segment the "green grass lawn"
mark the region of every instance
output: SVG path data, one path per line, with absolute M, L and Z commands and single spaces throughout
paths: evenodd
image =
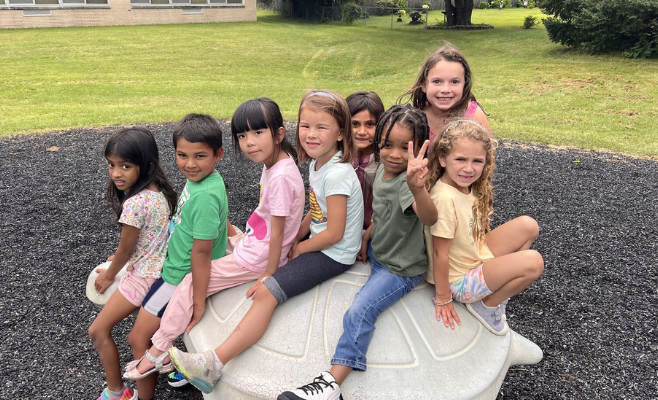
M 306 88 L 330 88 L 346 95 L 357 90 L 375 90 L 389 107 L 413 83 L 424 59 L 446 40 L 464 50 L 475 76 L 474 93 L 490 116 L 490 123 L 497 137 L 526 141 L 653 156 L 658 156 L 658 143 L 653 132 L 658 112 L 658 62 L 643 60 L 628 60 L 618 55 L 591 56 L 550 43 L 542 25 L 526 31 L 520 27 L 526 14 L 542 15 L 539 10 L 511 9 L 507 10 L 474 10 L 473 22 L 495 25 L 494 30 L 458 31 L 393 28 L 385 24 L 355 22 L 353 26 L 296 22 L 260 10 L 258 23 L 240 23 L 11 30 L 0 30 L 0 136 L 82 127 L 151 122 L 175 121 L 188 112 L 202 112 L 226 119 L 243 100 L 266 95 L 279 103 L 286 119 L 296 119 L 298 104 Z M 439 10 L 430 12 L 430 24 L 440 17 Z

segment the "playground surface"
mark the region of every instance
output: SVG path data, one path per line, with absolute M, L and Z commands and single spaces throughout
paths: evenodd
M 655 272 L 658 247 L 658 163 L 654 160 L 502 141 L 498 149 L 495 183 L 494 226 L 524 213 L 537 219 L 542 231 L 534 247 L 545 257 L 545 274 L 527 290 L 511 300 L 507 310 L 510 327 L 540 346 L 545 358 L 537 365 L 511 367 L 498 398 L 521 399 L 654 399 L 658 390 L 658 309 L 658 277 Z M 4 381 L 0 388 L 0 398 L 33 399 L 97 399 L 104 381 L 102 367 L 86 330 L 100 310 L 85 298 L 84 287 L 89 271 L 117 249 L 120 230 L 112 226 L 103 201 L 108 169 L 102 155 L 105 140 L 115 128 L 84 129 L 0 139 L 0 203 L 3 209 L 0 224 L 0 292 L 1 335 L 0 368 Z M 223 120 L 226 153 L 218 168 L 227 185 L 230 221 L 242 227 L 258 202 L 258 181 L 262 167 L 234 154 L 227 123 Z M 175 163 L 171 140 L 172 124 L 146 126 L 156 134 L 165 171 L 180 192 L 184 183 Z M 157 397 L 161 399 L 202 399 L 200 393 L 193 390 L 172 390 L 161 377 Z M 129 319 L 117 327 L 114 334 L 124 363 L 132 359 L 126 338 L 133 321 Z M 300 166 L 306 178 L 306 165 Z

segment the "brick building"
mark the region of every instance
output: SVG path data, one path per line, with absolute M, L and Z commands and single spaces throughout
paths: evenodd
M 7 28 L 66 27 L 75 26 L 97 26 L 196 23 L 251 21 L 256 21 L 256 0 L 0 0 L 0 29 Z

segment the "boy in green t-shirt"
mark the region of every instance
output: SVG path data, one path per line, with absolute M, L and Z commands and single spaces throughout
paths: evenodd
M 205 310 L 205 303 L 211 260 L 224 257 L 226 252 L 228 203 L 224 182 L 221 176 L 215 169 L 215 164 L 221 160 L 224 152 L 222 145 L 222 132 L 218 122 L 208 115 L 188 114 L 174 127 L 173 140 L 178 167 L 187 180 L 179 199 L 176 212 L 171 221 L 167 255 L 163 265 L 161 277 L 150 289 L 143 302 L 129 338 L 135 359 L 141 361 L 140 370 L 148 369 L 140 374 L 134 366 L 128 365 L 125 370 L 136 376 L 123 376 L 137 381 L 137 390 L 140 400 L 153 398 L 158 374 L 153 372 L 167 373 L 173 370 L 166 353 L 152 355 L 147 351 L 151 346 L 150 339 L 159 327 L 161 318 L 177 286 L 188 273 L 192 272 L 194 306 L 193 319 L 199 319 Z

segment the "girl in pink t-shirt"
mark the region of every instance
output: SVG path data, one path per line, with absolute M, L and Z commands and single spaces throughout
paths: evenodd
M 296 237 L 301 222 L 305 201 L 305 190 L 303 181 L 297 165 L 297 154 L 294 148 L 285 138 L 286 132 L 278 105 L 267 97 L 244 102 L 235 111 L 231 123 L 234 145 L 241 150 L 246 157 L 255 162 L 264 164 L 260 182 L 260 198 L 259 205 L 247 221 L 245 232 L 229 238 L 225 257 L 212 261 L 207 292 L 207 296 L 256 279 L 262 281 L 273 274 L 278 268 L 287 262 L 288 253 Z M 193 300 L 192 278 L 190 274 L 179 284 L 164 313 L 159 329 L 152 338 L 153 345 L 142 359 L 128 363 L 124 379 L 141 379 L 155 372 L 168 371 L 170 365 L 167 353 L 176 338 L 184 332 L 188 333 L 200 320 L 205 310 L 205 303 L 200 307 L 196 306 Z M 247 296 L 253 295 L 253 287 L 247 291 Z

